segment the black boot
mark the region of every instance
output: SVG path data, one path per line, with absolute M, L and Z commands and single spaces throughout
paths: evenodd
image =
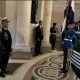
M 60 71 L 61 69 L 61 73 L 67 73 L 68 71 L 68 70 L 61 68 Z
M 5 74 L 8 74 L 10 72 L 8 71 L 4 71 Z
M 5 77 L 4 73 L 1 73 L 0 71 L 0 77 L 4 77 L 3 78 Z

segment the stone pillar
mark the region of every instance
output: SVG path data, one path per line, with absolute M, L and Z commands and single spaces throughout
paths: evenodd
M 41 1 L 38 0 L 38 6 L 37 14 L 36 18 L 38 19 L 36 19 L 38 23 L 39 20 L 43 20 L 44 7 L 44 2 L 46 1 L 42 0 L 39 0 Z
M 40 16 L 40 20 L 43 20 L 43 16 L 44 10 L 44 5 L 45 1 L 43 0 L 41 0 L 41 7 Z
M 51 20 L 52 12 L 52 8 L 53 0 L 49 0 L 51 1 L 45 1 L 44 8 L 43 23 L 43 29 L 44 37 L 42 46 L 46 47 L 50 46 L 49 40 L 50 30 Z
M 31 10 L 31 0 L 27 0 L 29 1 L 17 1 L 17 22 L 16 35 L 16 42 L 15 47 L 18 51 L 18 49 L 24 51 L 29 51 L 30 53 L 30 24 Z
M 16 9 L 17 5 L 16 7 L 16 1 L 15 0 L 13 1 L 9 1 L 11 0 L 5 2 L 6 4 L 6 11 L 5 9 L 6 12 L 4 18 L 6 15 L 6 18 L 7 16 L 10 22 L 9 23 L 9 27 L 8 25 L 9 30 L 11 33 L 12 39 L 12 43 L 13 45 L 12 46 L 14 47 L 16 39 L 16 19 L 17 15 L 16 17 L 17 14 Z

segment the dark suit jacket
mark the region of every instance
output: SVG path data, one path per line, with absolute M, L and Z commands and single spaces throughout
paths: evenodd
M 4 37 L 3 45 L 4 47 L 4 51 L 6 51 L 11 52 L 12 50 L 11 46 L 12 44 L 12 40 L 11 35 L 8 29 L 6 31 L 3 27 L 2 29 L 2 33 Z
M 37 40 L 40 39 L 38 40 L 43 40 L 43 28 L 42 27 L 40 28 L 39 24 L 35 29 L 35 39 Z

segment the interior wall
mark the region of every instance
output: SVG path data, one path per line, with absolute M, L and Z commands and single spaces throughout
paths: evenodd
M 80 1 L 76 3 L 75 6 L 75 19 L 76 21 L 80 19 Z
M 1 1 L 3 0 L 0 0 L 0 17 L 5 17 L 6 13 L 6 1 L 5 0 Z
M 51 25 L 52 27 L 52 23 L 55 22 L 57 23 L 56 27 L 57 27 L 60 33 L 62 25 L 63 24 L 64 16 L 64 11 L 66 3 L 65 1 L 53 1 L 53 7 L 52 16 Z
M 52 23 L 55 22 L 57 23 L 56 27 L 57 27 L 60 32 L 60 30 L 63 22 L 64 16 L 64 12 L 63 8 L 54 6 L 53 9 L 52 16 L 51 25 L 52 27 Z

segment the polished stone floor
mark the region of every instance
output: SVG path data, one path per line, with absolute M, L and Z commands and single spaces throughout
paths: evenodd
M 29 60 L 17 59 L 11 59 L 9 60 L 8 71 L 9 69 L 11 73 L 6 75 L 6 76 L 7 77 L 3 78 L 0 77 L 0 80 L 75 80 L 76 77 L 71 68 L 71 66 L 68 73 L 67 74 L 63 74 L 59 72 L 61 71 L 59 69 L 62 65 L 63 56 L 62 55 L 62 51 L 53 51 L 55 52 L 46 53 L 35 57 L 31 57 L 33 58 Z M 77 80 L 79 80 L 78 78 Z

